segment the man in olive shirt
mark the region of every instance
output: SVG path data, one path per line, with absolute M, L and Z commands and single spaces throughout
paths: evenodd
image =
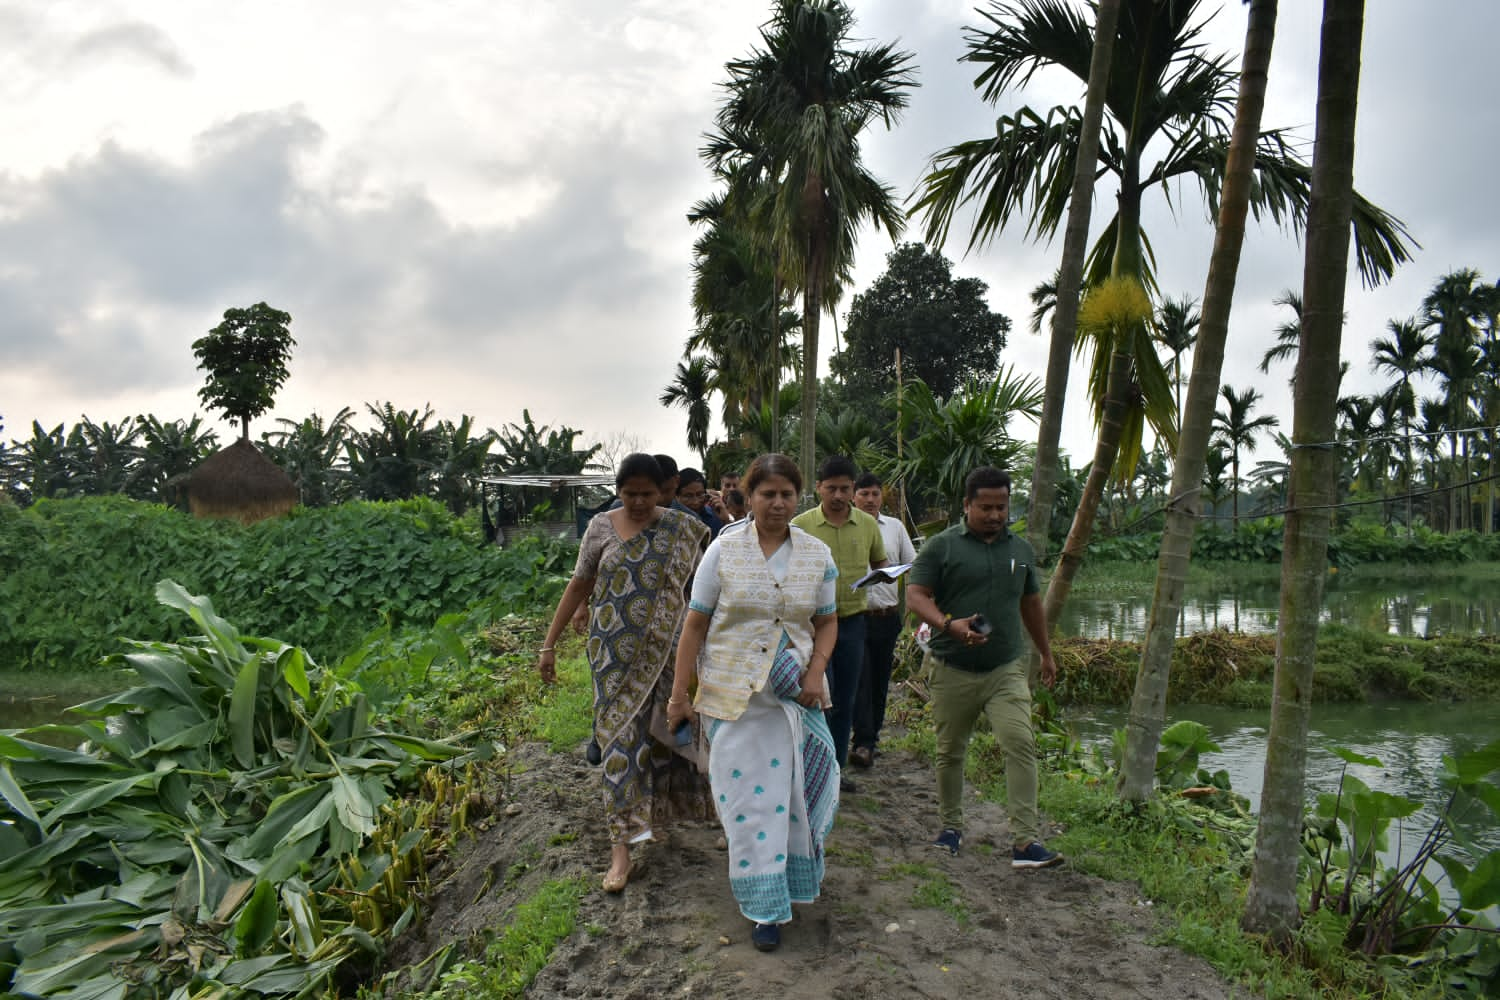
M 1020 869 L 1052 867 L 1064 859 L 1041 844 L 1037 797 L 1037 764 L 1022 626 L 1041 654 L 1041 680 L 1050 688 L 1056 676 L 1031 545 L 1008 530 L 1010 483 L 1008 474 L 991 466 L 973 470 L 966 479 L 963 521 L 928 540 L 920 550 L 910 575 L 907 593 L 908 610 L 934 629 L 928 652 L 934 721 L 941 830 L 933 845 L 957 855 L 962 842 L 964 766 L 969 739 L 980 712 L 985 713 L 1006 759 L 1007 798 L 1013 844 L 1012 867 Z
M 830 547 L 838 573 L 836 597 L 839 633 L 827 670 L 833 707 L 826 713 L 840 768 L 846 767 L 855 700 L 863 664 L 866 635 L 866 590 L 854 590 L 851 585 L 873 568 L 887 566 L 887 558 L 877 521 L 852 505 L 857 470 L 852 461 L 844 456 L 831 456 L 819 467 L 815 487 L 821 504 L 795 517 L 792 522 Z M 853 792 L 853 782 L 842 778 L 841 789 Z

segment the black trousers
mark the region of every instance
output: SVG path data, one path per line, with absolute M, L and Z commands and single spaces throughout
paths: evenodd
M 877 745 L 885 714 L 895 647 L 901 632 L 903 619 L 902 614 L 880 615 L 871 614 L 866 616 L 866 636 L 864 661 L 855 701 L 853 745 L 873 748 Z

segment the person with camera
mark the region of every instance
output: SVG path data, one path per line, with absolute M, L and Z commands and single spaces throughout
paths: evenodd
M 983 711 L 1006 760 L 1007 801 L 1013 845 L 1011 867 L 1018 869 L 1048 868 L 1063 862 L 1063 856 L 1043 846 L 1037 802 L 1037 763 L 1023 629 L 1041 654 L 1041 682 L 1050 688 L 1056 677 L 1032 546 L 1008 529 L 1010 479 L 1006 471 L 982 466 L 967 475 L 962 521 L 927 540 L 918 554 L 907 585 L 907 609 L 933 629 L 927 657 L 934 725 L 941 830 L 933 846 L 958 855 L 964 830 L 962 802 L 966 752 L 975 722 Z

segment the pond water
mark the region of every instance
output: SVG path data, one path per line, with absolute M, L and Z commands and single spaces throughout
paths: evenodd
M 1323 621 L 1403 636 L 1422 637 L 1500 633 L 1500 591 L 1492 580 L 1450 579 L 1392 582 L 1368 579 L 1353 583 L 1333 576 L 1325 587 Z M 1227 575 L 1189 588 L 1179 622 L 1180 635 L 1220 628 L 1249 633 L 1274 633 L 1279 619 L 1279 583 L 1274 580 L 1238 580 Z M 1112 594 L 1105 598 L 1078 594 L 1071 595 L 1058 625 L 1064 635 L 1133 640 L 1143 637 L 1150 614 L 1153 583 L 1143 582 L 1139 594 Z
M 1444 755 L 1459 756 L 1500 738 L 1500 707 L 1489 704 L 1429 704 L 1401 702 L 1380 704 L 1314 706 L 1308 736 L 1306 788 L 1309 801 L 1318 792 L 1336 792 L 1346 764 L 1332 752 L 1335 746 L 1380 759 L 1382 767 L 1348 765 L 1348 771 L 1372 788 L 1422 802 L 1424 806 L 1410 818 L 1393 823 L 1385 863 L 1394 865 L 1411 858 L 1448 798 L 1439 780 Z M 1234 789 L 1247 797 L 1258 811 L 1263 775 L 1269 710 L 1248 710 L 1196 705 L 1171 708 L 1169 722 L 1187 718 L 1204 724 L 1221 750 L 1200 757 L 1200 766 L 1210 772 L 1227 771 Z M 1084 711 L 1074 708 L 1064 712 L 1067 722 L 1087 744 L 1108 744 L 1113 731 L 1126 725 L 1128 710 L 1114 707 Z M 1484 812 L 1460 826 L 1487 850 L 1500 849 L 1500 826 Z M 1435 868 L 1428 876 L 1436 879 L 1442 871 Z

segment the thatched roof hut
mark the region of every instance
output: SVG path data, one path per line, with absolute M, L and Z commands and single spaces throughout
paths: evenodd
M 187 484 L 189 507 L 194 516 L 205 517 L 234 518 L 246 524 L 290 512 L 300 498 L 297 487 L 283 471 L 266 457 L 246 438 L 242 438 L 202 462 L 192 471 Z

